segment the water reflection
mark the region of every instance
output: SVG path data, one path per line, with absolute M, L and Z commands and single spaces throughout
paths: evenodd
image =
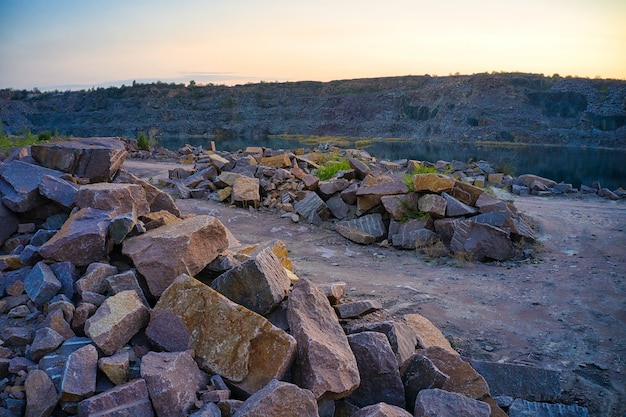
M 424 141 L 387 141 L 381 140 L 372 142 L 365 149 L 377 158 L 390 160 L 409 159 L 428 161 L 446 160 L 473 161 L 485 160 L 495 164 L 501 169 L 514 175 L 530 173 L 542 176 L 560 182 L 572 183 L 575 187 L 595 181 L 599 181 L 603 187 L 614 189 L 626 185 L 626 150 L 563 147 L 555 146 L 500 146 L 447 143 Z M 218 150 L 235 151 L 251 146 L 260 146 L 276 149 L 291 149 L 311 146 L 298 141 L 274 138 L 255 140 L 239 138 L 235 139 L 215 141 Z M 210 140 L 205 138 L 163 138 L 159 143 L 166 148 L 175 150 L 187 144 L 206 147 Z

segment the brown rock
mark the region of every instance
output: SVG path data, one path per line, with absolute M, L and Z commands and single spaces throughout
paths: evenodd
M 195 404 L 197 398 L 195 393 L 205 386 L 208 380 L 208 376 L 198 368 L 198 366 L 188 351 L 172 353 L 162 352 L 150 352 L 143 357 L 141 363 L 141 376 L 146 382 L 150 397 L 157 416 L 164 417 L 186 415 Z
M 297 342 L 298 353 L 294 370 L 294 381 L 300 386 L 311 390 L 317 399 L 338 399 L 347 396 L 357 388 L 360 382 L 358 369 L 355 357 L 351 350 L 346 336 L 338 321 L 337 317 L 324 294 L 307 280 L 303 279 L 295 283 L 289 299 L 288 310 L 288 320 L 290 329 Z
M 413 180 L 414 192 L 428 192 L 432 193 L 451 192 L 455 184 L 455 180 L 453 178 L 440 174 L 434 174 L 431 173 L 427 174 L 418 174 L 414 175 Z
M 371 174 L 371 171 L 369 167 L 363 162 L 355 158 L 349 158 L 348 162 L 349 162 L 350 167 L 354 170 L 355 170 L 356 177 L 360 180 L 364 179 L 366 176 Z
M 414 354 L 416 349 L 417 339 L 414 331 L 406 324 L 401 321 L 383 321 L 370 323 L 358 324 L 348 327 L 348 333 L 371 332 L 378 332 L 386 335 L 392 349 L 396 355 L 398 368 L 401 364 Z
M 406 217 L 408 210 L 417 210 L 418 198 L 418 193 L 408 193 L 403 195 L 386 195 L 381 197 L 381 202 L 386 211 L 392 216 L 394 220 L 401 221 Z
M 113 384 L 118 385 L 124 384 L 127 379 L 127 375 L 129 368 L 129 353 L 126 351 L 107 357 L 103 357 L 98 360 L 98 367 L 109 379 Z
M 86 271 L 85 275 L 84 275 L 76 281 L 74 286 L 77 292 L 81 295 L 84 291 L 88 291 L 100 294 L 105 294 L 107 290 L 107 286 L 106 279 L 111 276 L 117 274 L 118 270 L 116 267 L 107 263 L 99 262 L 95 262 L 90 264 Z
M 110 217 L 109 212 L 89 208 L 85 208 L 73 213 L 60 230 L 49 240 L 41 246 L 40 253 L 43 258 L 54 260 L 59 262 L 68 261 L 77 266 L 85 266 L 104 259 L 109 251 L 106 239 Z
M 118 386 L 82 401 L 78 404 L 78 417 L 112 416 L 153 417 L 154 413 L 147 389 L 146 383 L 144 379 L 139 378 L 122 385 Z
M 471 206 L 474 206 L 476 202 L 481 195 L 486 192 L 482 189 L 466 182 L 462 181 L 456 181 L 454 187 L 451 192 L 452 196 L 462 202 Z
M 107 355 L 113 354 L 126 343 L 141 329 L 146 326 L 149 320 L 149 311 L 135 292 L 131 290 L 123 291 L 107 299 L 98 309 L 94 315 L 86 321 L 84 330 L 86 335 L 91 338 L 96 345 Z
M 333 195 L 346 189 L 350 185 L 349 181 L 343 178 L 331 178 L 331 179 L 319 182 L 317 188 L 317 192 L 325 201 Z
M 331 305 L 336 305 L 340 303 L 345 294 L 346 288 L 346 282 L 335 282 L 326 284 L 325 283 L 321 283 L 317 285 L 318 289 L 323 292 L 328 299 Z
M 123 169 L 121 169 L 115 179 L 115 182 L 135 184 L 142 186 L 146 194 L 146 198 L 152 212 L 157 212 L 163 210 L 165 210 L 178 217 L 182 217 L 183 216 L 170 195 L 147 182 L 131 174 Z
M 524 174 L 517 177 L 517 180 L 521 182 L 525 185 L 529 187 L 535 182 L 540 183 L 544 185 L 548 188 L 553 188 L 557 184 L 555 181 L 535 175 L 531 174 Z
M 291 166 L 291 161 L 288 153 L 284 153 L 279 155 L 267 157 L 259 158 L 258 161 L 260 165 L 271 167 L 280 168 L 287 168 Z
M 96 386 L 96 380 L 98 353 L 96 349 L 93 345 L 89 344 L 78 349 L 70 354 L 65 365 L 64 371 L 61 383 L 61 401 L 79 401 L 94 394 Z
M 112 212 L 111 217 L 124 213 L 132 212 L 139 216 L 149 212 L 150 208 L 148 204 L 145 191 L 141 186 L 133 184 L 103 183 L 96 183 L 81 186 L 76 195 L 76 206 L 80 208 L 85 208 L 90 207 L 96 209 Z
M 258 178 L 252 178 L 244 176 L 241 176 L 234 181 L 231 195 L 232 203 L 235 204 L 239 203 L 245 206 L 252 204 L 255 208 L 260 202 L 260 194 L 259 192 L 260 186 Z
M 26 407 L 24 417 L 46 417 L 51 416 L 59 397 L 52 381 L 48 375 L 42 370 L 35 369 L 29 372 L 24 384 L 26 395 Z
M 150 321 L 146 329 L 146 335 L 152 343 L 163 350 L 173 352 L 186 350 L 189 346 L 190 338 L 189 332 L 185 326 L 185 324 L 180 316 L 168 310 L 152 309 L 151 314 Z
M 124 241 L 122 252 L 131 257 L 137 270 L 145 277 L 150 291 L 155 296 L 159 296 L 176 277 L 183 273 L 195 274 L 199 272 L 229 246 L 226 230 L 221 222 L 212 216 L 195 216 L 174 224 L 166 225 Z
M 89 179 L 93 182 L 110 181 L 123 164 L 127 154 L 124 143 L 116 138 L 97 138 L 78 138 L 65 141 L 31 146 L 31 153 L 34 159 L 43 166 L 80 177 Z
M 514 252 L 512 243 L 507 232 L 502 229 L 483 223 L 477 223 L 470 220 L 454 222 L 454 232 L 450 246 L 453 253 L 463 254 L 471 259 L 478 260 L 493 259 L 502 261 L 508 259 L 513 256 Z
M 231 301 L 203 283 L 183 274 L 174 281 L 162 295 L 154 309 L 173 313 L 181 318 L 190 336 L 188 348 L 195 350 L 195 357 L 202 369 L 209 373 L 218 374 L 228 379 L 241 390 L 250 394 L 257 391 L 273 379 L 282 377 L 291 364 L 295 353 L 296 343 L 291 336 L 274 326 L 263 317 Z
M 85 303 L 83 302 L 78 304 L 75 310 L 71 323 L 71 328 L 76 334 L 80 335 L 84 335 L 84 327 L 86 320 L 94 314 L 98 307 L 90 303 Z
M 398 368 L 396 357 L 385 334 L 375 332 L 363 332 L 347 336 L 348 340 L 357 362 L 361 382 L 358 388 L 347 397 L 347 401 L 361 407 L 371 405 L 381 402 L 405 408 L 405 392 Z
M 262 389 L 251 396 L 241 405 L 235 413 L 233 417 L 255 417 L 270 416 L 293 417 L 318 417 L 318 408 L 315 396 L 308 390 L 289 383 L 276 380 L 273 380 Z
M 422 212 L 429 213 L 432 217 L 436 218 L 440 218 L 446 216 L 446 208 L 447 204 L 445 199 L 439 195 L 435 194 L 425 194 L 419 198 L 418 203 L 418 209 Z
M 351 414 L 350 417 L 412 417 L 412 414 L 402 408 L 384 403 L 379 403 L 362 408 L 356 412 Z
M 441 331 L 429 320 L 425 317 L 419 314 L 407 314 L 403 316 L 405 321 L 414 331 L 417 337 L 417 347 L 422 349 L 434 346 L 440 347 L 453 354 L 458 354 L 452 347 Z
M 339 223 L 335 225 L 335 231 L 347 239 L 353 242 L 365 245 L 371 244 L 376 241 L 376 237 L 368 233 L 358 229 L 354 227 L 349 226 L 346 224 L 339 224 Z
M 35 337 L 31 346 L 30 354 L 33 361 L 37 362 L 45 355 L 55 350 L 64 342 L 65 338 L 60 334 L 54 330 L 48 327 L 44 327 L 37 330 L 35 334 Z
M 53 310 L 48 313 L 45 319 L 43 325 L 49 327 L 58 333 L 66 339 L 76 336 L 68 323 L 65 318 L 65 314 L 60 310 Z
M 330 212 L 325 202 L 314 192 L 310 191 L 306 193 L 304 198 L 294 203 L 294 210 L 304 218 L 308 220 L 310 219 L 312 215 L 317 215 L 322 219 L 326 219 L 330 217 Z
M 475 400 L 464 395 L 439 389 L 427 389 L 420 392 L 417 397 L 415 407 L 414 417 L 426 417 L 430 416 L 447 417 L 467 416 L 468 417 L 488 417 L 490 414 L 490 409 L 488 405 L 483 402 Z

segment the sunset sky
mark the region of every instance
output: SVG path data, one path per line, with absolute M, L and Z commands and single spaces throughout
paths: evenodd
M 626 79 L 626 1 L 622 0 L 386 0 L 322 0 L 310 1 L 286 0 L 187 0 L 183 1 L 143 0 L 0 0 L 0 88 L 63 90 L 156 81 L 234 84 L 263 81 L 331 80 L 382 76 L 467 74 L 496 71 L 511 71 Z

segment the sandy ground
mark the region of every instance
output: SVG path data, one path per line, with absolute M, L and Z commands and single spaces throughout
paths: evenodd
M 276 214 L 228 207 L 215 202 L 195 200 L 176 200 L 183 213 L 209 214 L 218 217 L 241 243 L 255 243 L 279 238 L 286 243 L 298 275 L 318 283 L 342 281 L 347 283 L 349 297 L 355 299 L 376 298 L 393 314 L 420 313 L 437 325 L 460 353 L 469 358 L 530 365 L 563 371 L 564 399 L 588 407 L 591 415 L 601 415 L 611 407 L 613 415 L 623 416 L 626 409 L 626 200 L 612 201 L 594 196 L 571 196 L 567 197 L 516 197 L 515 204 L 520 212 L 532 219 L 538 228 L 540 239 L 532 259 L 521 262 L 487 263 L 432 259 L 414 252 L 376 246 L 362 246 L 348 241 L 326 227 L 293 222 Z M 124 167 L 142 178 L 166 178 L 170 164 L 128 160 Z

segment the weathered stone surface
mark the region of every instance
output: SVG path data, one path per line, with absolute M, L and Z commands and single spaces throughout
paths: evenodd
M 61 384 L 61 401 L 79 401 L 94 394 L 96 387 L 96 380 L 98 353 L 96 349 L 93 345 L 89 344 L 76 350 L 69 355 L 65 366 Z
M 483 189 L 463 181 L 456 181 L 454 187 L 450 193 L 453 197 L 462 202 L 471 206 L 475 206 L 476 203 L 480 196 L 486 192 Z
M 416 398 L 414 417 L 421 417 L 435 416 L 440 417 L 455 417 L 459 416 L 474 417 L 488 417 L 490 414 L 490 407 L 485 403 L 454 392 L 450 392 L 434 388 L 436 389 L 427 389 L 420 392 Z
M 24 288 L 30 299 L 37 304 L 42 305 L 51 300 L 58 292 L 62 288 L 62 284 L 57 278 L 50 266 L 43 262 L 38 262 L 31 270 L 26 277 L 24 281 Z
M 455 180 L 452 178 L 444 175 L 428 173 L 430 174 L 418 174 L 413 177 L 414 192 L 428 192 L 432 193 L 451 192 L 455 184 Z
M 139 378 L 122 385 L 118 386 L 82 401 L 78 404 L 78 414 L 81 417 L 112 416 L 119 417 L 153 417 L 154 413 L 148 392 L 146 383 L 144 379 Z
M 349 181 L 343 178 L 331 178 L 331 179 L 319 182 L 317 188 L 317 192 L 322 199 L 326 200 L 331 197 L 331 196 L 344 190 L 350 185 Z
M 361 180 L 366 177 L 366 176 L 371 174 L 371 171 L 369 167 L 363 162 L 356 158 L 350 158 L 349 157 L 348 162 L 350 166 L 355 172 L 357 178 Z
M 88 266 L 85 274 L 75 282 L 75 288 L 77 293 L 81 295 L 84 291 L 88 291 L 104 295 L 108 288 L 106 279 L 112 275 L 117 274 L 118 270 L 115 266 L 102 262 L 94 262 Z
M 78 335 L 84 335 L 84 326 L 87 319 L 94 314 L 98 307 L 90 303 L 80 302 L 76 307 L 71 323 L 71 329 Z
M 291 160 L 288 153 L 282 153 L 282 154 L 274 156 L 263 157 L 258 160 L 260 165 L 271 167 L 282 168 L 287 168 L 291 166 Z
M 26 402 L 25 417 L 47 417 L 51 415 L 57 403 L 59 396 L 55 388 L 53 383 L 47 374 L 43 371 L 36 369 L 29 372 L 24 384 L 26 396 Z
M 533 182 L 537 182 L 542 184 L 549 188 L 553 187 L 557 184 L 555 181 L 535 175 L 531 174 L 524 174 L 517 177 L 517 181 L 518 181 L 529 187 L 530 187 Z
M 328 299 L 331 305 L 336 305 L 340 303 L 345 294 L 347 284 L 344 282 L 335 282 L 326 284 L 322 283 L 317 285 L 318 289 L 323 292 Z
M 297 342 L 298 353 L 294 370 L 294 380 L 298 386 L 311 390 L 317 399 L 337 399 L 347 396 L 357 388 L 360 382 L 358 369 L 355 357 L 351 350 L 346 336 L 338 321 L 337 317 L 326 297 L 316 286 L 307 280 L 303 279 L 295 283 L 289 299 L 287 316 L 290 329 Z
M 496 198 L 487 193 L 481 193 L 474 205 L 482 213 L 486 213 L 494 211 L 509 211 L 507 204 L 503 201 Z
M 189 415 L 189 417 L 222 417 L 222 413 L 218 405 L 213 402 L 206 402 L 199 410 Z M 229 415 L 231 414 L 226 414 Z
M 494 396 L 509 396 L 515 398 L 523 398 L 530 401 L 538 401 L 557 402 L 561 394 L 561 384 L 560 386 L 561 373 L 557 371 L 521 365 L 491 362 L 479 360 L 472 360 L 470 363 L 475 370 L 483 376 L 491 388 L 491 394 Z
M 429 358 L 439 370 L 449 376 L 449 378 L 441 389 L 462 394 L 474 399 L 487 403 L 491 409 L 490 417 L 506 417 L 506 413 L 499 408 L 492 397 L 490 393 L 489 387 L 484 378 L 472 368 L 470 364 L 462 359 L 457 355 L 451 353 L 444 349 L 437 346 L 433 346 L 417 352 Z
M 375 332 L 363 332 L 347 336 L 348 340 L 357 362 L 361 382 L 358 388 L 347 397 L 348 401 L 360 407 L 371 405 L 381 402 L 405 408 L 405 392 L 398 368 L 396 357 L 385 334 Z
M 173 224 L 163 226 L 149 231 L 142 235 L 126 239 L 123 243 L 122 252 L 131 257 L 137 270 L 145 277 L 150 291 L 152 295 L 159 296 L 176 277 L 183 273 L 195 274 L 199 272 L 229 246 L 226 230 L 222 223 L 213 216 L 195 216 Z
M 414 331 L 417 337 L 417 348 L 427 348 L 433 346 L 438 346 L 453 354 L 458 354 L 451 346 L 449 342 L 438 328 L 429 320 L 425 317 L 419 314 L 407 314 L 403 316 L 405 321 Z
M 92 138 L 78 138 L 65 141 L 31 146 L 31 153 L 34 159 L 43 166 L 80 177 L 88 178 L 94 182 L 101 181 L 110 181 L 122 165 L 127 155 L 124 143 L 116 138 Z
M 353 227 L 351 227 L 346 224 L 339 224 L 339 223 L 335 225 L 335 231 L 347 239 L 353 242 L 365 245 L 371 244 L 375 242 L 376 240 L 375 236 L 363 231 Z
M 250 417 L 273 416 L 296 417 L 318 417 L 318 408 L 315 396 L 308 390 L 289 383 L 276 380 L 272 380 L 270 383 L 247 399 L 235 413 L 233 417 Z
M 435 194 L 425 194 L 419 198 L 418 203 L 418 209 L 422 212 L 429 213 L 432 217 L 436 218 L 440 218 L 446 216 L 446 210 L 447 204 L 445 199 L 439 195 Z
M 196 392 L 205 386 L 208 380 L 208 376 L 198 368 L 198 366 L 188 351 L 172 353 L 164 352 L 150 352 L 143 357 L 141 363 L 141 377 L 146 381 L 148 392 L 157 416 L 166 417 L 180 415 L 186 415 L 195 404 L 196 400 Z
M 74 284 L 79 276 L 79 272 L 74 264 L 70 262 L 64 261 L 66 262 L 57 262 L 49 266 L 55 274 L 58 280 L 61 282 L 62 286 L 60 293 L 67 297 L 69 299 L 73 298 L 74 290 Z
M 0 202 L 0 223 L 2 226 L 0 229 L 0 245 L 1 245 L 18 230 L 19 222 L 18 218 L 13 212 L 9 210 Z
M 479 210 L 462 202 L 453 197 L 445 192 L 440 195 L 446 200 L 446 211 L 445 215 L 448 217 L 466 216 L 474 214 Z
M 295 355 L 296 343 L 293 337 L 274 326 L 263 317 L 229 300 L 208 286 L 186 275 L 180 275 L 161 296 L 154 310 L 168 311 L 180 317 L 190 336 L 188 348 L 194 349 L 196 359 L 204 371 L 215 374 L 219 374 L 228 379 L 238 388 L 250 394 L 257 391 L 274 378 L 281 378 L 290 366 Z
M 119 274 L 112 275 L 106 278 L 106 283 L 107 291 L 110 295 L 114 295 L 123 291 L 130 290 L 134 291 L 144 303 L 148 307 L 148 303 L 144 293 L 138 281 L 134 270 L 129 270 Z
M 75 184 L 71 182 L 53 175 L 44 175 L 39 184 L 39 190 L 40 194 L 68 209 L 74 206 L 76 197 L 79 187 Z
M 59 178 L 63 175 L 61 172 L 36 165 L 31 164 L 21 161 L 15 160 L 5 164 L 0 165 L 0 188 L 2 197 L 1 202 L 8 208 L 14 212 L 22 213 L 33 209 L 45 203 L 48 200 L 39 193 L 39 185 L 43 176 L 48 175 Z
M 48 327 L 42 327 L 35 332 L 35 337 L 31 346 L 30 354 L 33 361 L 37 362 L 45 355 L 55 350 L 64 342 L 65 338 L 60 334 L 54 330 Z
M 408 193 L 401 195 L 385 195 L 381 197 L 381 202 L 386 211 L 392 216 L 394 220 L 399 221 L 403 220 L 406 216 L 409 209 L 417 210 L 418 198 L 418 193 Z
M 409 411 L 413 412 L 417 396 L 419 392 L 425 389 L 442 388 L 449 378 L 447 375 L 442 372 L 433 364 L 431 360 L 424 356 L 419 354 L 414 354 L 400 367 L 400 372 L 405 390 L 406 405 Z
M 412 414 L 402 408 L 384 403 L 379 403 L 362 408 L 354 413 L 350 414 L 350 417 L 412 417 Z
M 279 259 L 274 253 L 271 247 L 267 247 L 259 252 L 252 258 L 236 266 L 218 277 L 211 283 L 211 287 L 233 301 L 259 314 L 264 315 L 268 313 L 282 301 L 288 293 L 291 285 L 291 281 Z
M 92 208 L 111 212 L 111 218 L 123 213 L 132 212 L 139 216 L 149 212 L 150 208 L 147 201 L 145 191 L 140 185 L 130 184 L 106 183 L 96 183 L 81 186 L 76 195 L 76 206 L 80 208 Z
M 354 318 L 377 311 L 382 309 L 382 304 L 377 300 L 361 300 L 353 302 L 339 304 L 334 307 L 338 317 L 343 319 L 348 318 Z
M 170 195 L 147 182 L 137 177 L 123 169 L 121 169 L 115 178 L 114 182 L 136 184 L 142 186 L 146 194 L 147 201 L 150 206 L 150 212 L 157 212 L 163 210 L 167 211 L 178 217 L 182 217 L 183 216 Z
M 330 217 L 330 211 L 328 207 L 324 201 L 314 192 L 310 191 L 311 192 L 307 192 L 304 198 L 294 203 L 294 210 L 304 218 L 308 220 L 314 214 L 318 216 L 323 219 L 326 219 Z
M 58 333 L 66 339 L 68 339 L 75 336 L 75 335 L 70 326 L 65 318 L 64 312 L 60 310 L 50 310 L 43 323 L 45 326 L 49 327 Z
M 417 338 L 413 329 L 403 322 L 397 321 L 382 321 L 378 322 L 358 324 L 347 327 L 348 333 L 371 332 L 377 332 L 385 334 L 392 349 L 396 355 L 398 367 L 415 353 Z
M 124 351 L 109 357 L 103 357 L 98 360 L 98 367 L 109 379 L 113 384 L 118 385 L 124 384 L 126 381 L 130 361 L 128 352 Z
M 425 230 L 426 222 L 425 220 L 414 219 L 410 219 L 404 222 L 391 222 L 389 228 L 389 240 L 393 246 L 408 249 L 415 249 L 417 236 L 421 233 L 420 230 Z
M 260 195 L 259 191 L 260 187 L 258 178 L 252 178 L 243 176 L 238 178 L 234 181 L 231 195 L 232 203 L 235 204 L 240 203 L 244 205 L 251 204 L 256 207 L 260 202 Z
M 110 217 L 109 212 L 88 208 L 84 208 L 72 214 L 57 234 L 56 234 L 40 248 L 40 253 L 43 258 L 61 262 L 66 261 L 78 266 L 85 266 L 105 258 L 109 250 L 106 239 Z
M 450 246 L 451 252 L 464 254 L 472 259 L 479 260 L 489 259 L 500 260 L 505 260 L 510 258 L 513 254 L 513 246 L 508 233 L 502 229 L 487 224 L 474 222 L 470 220 L 454 222 L 455 229 Z
M 146 329 L 146 335 L 152 343 L 163 350 L 173 352 L 187 350 L 190 340 L 190 334 L 180 316 L 168 310 L 152 309 L 151 314 L 150 321 Z
M 382 215 L 379 213 L 376 213 L 367 215 L 348 221 L 337 222 L 336 226 L 346 227 L 359 230 L 374 237 L 375 241 L 383 240 L 387 234 L 387 229 L 382 219 Z
M 149 311 L 137 294 L 131 290 L 127 290 L 110 297 L 99 307 L 95 314 L 86 321 L 84 330 L 86 335 L 91 338 L 96 345 L 107 355 L 113 354 L 127 342 L 141 329 L 146 326 L 149 320 Z
M 334 217 L 341 220 L 349 216 L 350 211 L 350 207 L 345 203 L 339 194 L 337 194 L 327 199 L 326 203 L 329 209 Z
M 509 417 L 525 417 L 529 416 L 538 417 L 588 417 L 588 409 L 575 405 L 551 404 L 542 402 L 532 402 L 521 399 L 516 399 L 511 405 L 509 409 Z
M 343 201 L 347 204 L 352 205 L 356 204 L 357 201 L 356 192 L 358 188 L 357 182 L 353 183 L 347 188 L 340 193 L 340 196 Z

